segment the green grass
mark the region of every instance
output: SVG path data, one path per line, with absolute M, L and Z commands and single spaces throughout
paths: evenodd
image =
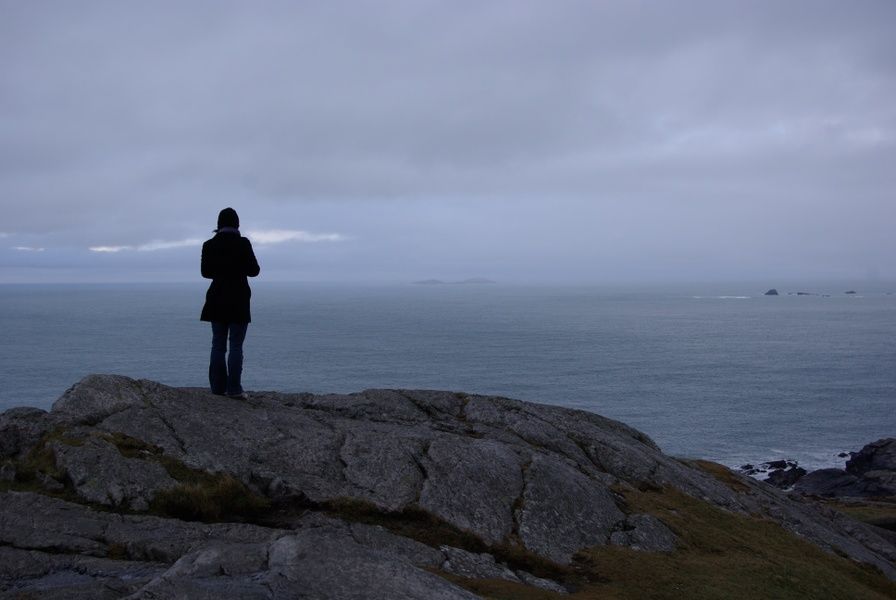
M 116 431 L 102 436 L 114 444 L 122 455 L 126 457 L 154 461 L 162 465 L 173 479 L 179 482 L 179 486 L 157 492 L 150 506 L 150 511 L 158 515 L 192 521 L 212 522 L 253 520 L 271 506 L 267 499 L 251 491 L 241 482 L 229 474 L 209 472 L 187 466 L 183 462 L 165 454 L 162 448 Z
M 813 598 L 852 600 L 896 598 L 896 586 L 875 568 L 826 552 L 788 532 L 772 521 L 727 512 L 674 490 L 665 489 L 659 492 L 630 490 L 625 493 L 631 511 L 651 513 L 663 520 L 680 538 L 677 550 L 670 553 L 641 552 L 621 547 L 597 547 L 582 551 L 574 558 L 572 573 L 563 581 L 577 591 L 567 597 L 574 600 L 621 599 L 753 600 L 758 599 L 802 600 Z M 450 578 L 483 597 L 498 600 L 539 600 L 561 596 L 511 583 L 491 580 L 467 581 Z
M 596 587 L 608 598 L 659 598 L 688 597 L 696 600 L 705 599 L 773 598 L 801 600 L 808 598 L 849 599 L 896 598 L 896 586 L 875 569 L 826 552 L 788 532 L 772 521 L 727 512 L 676 491 L 665 490 L 661 493 L 629 493 L 626 500 L 639 512 L 648 512 L 660 518 L 679 536 L 680 548 L 671 554 L 637 552 L 622 548 L 597 548 L 583 554 L 583 566 L 600 579 Z
M 16 460 L 6 461 L 15 467 L 15 481 L 0 482 L 0 491 L 24 491 L 40 493 L 47 495 L 72 501 L 76 501 L 77 497 L 65 472 L 57 467 L 55 455 L 50 445 L 55 442 L 73 446 L 83 445 L 85 439 L 70 437 L 63 428 L 56 428 L 44 434 L 38 442 L 28 453 Z M 41 482 L 42 476 L 50 479 L 60 484 L 62 488 L 58 490 L 49 490 Z
M 150 511 L 157 515 L 192 521 L 212 522 L 252 520 L 256 516 L 269 508 L 269 500 L 250 491 L 242 482 L 227 474 L 207 474 L 199 480 L 187 483 L 182 483 L 176 487 L 158 492 L 151 503 Z
M 252 520 L 269 508 L 269 500 L 250 491 L 242 482 L 227 474 L 213 473 L 189 467 L 179 460 L 164 454 L 162 448 L 118 432 L 98 434 L 100 438 L 114 444 L 124 457 L 153 461 L 162 465 L 171 477 L 180 483 L 176 487 L 158 492 L 150 505 L 150 512 L 156 515 L 203 522 Z M 75 446 L 84 444 L 85 438 L 72 438 L 61 428 L 46 434 L 32 450 L 19 460 L 12 462 L 16 470 L 15 482 L 0 482 L 0 491 L 12 490 L 33 492 L 55 497 L 105 510 L 110 508 L 83 501 L 73 489 L 66 473 L 57 467 L 51 443 L 57 442 Z M 40 482 L 41 474 L 62 484 L 65 488 L 55 491 L 48 490 Z M 128 512 L 120 508 L 116 512 Z
M 834 500 L 823 501 L 827 506 L 865 523 L 893 531 L 896 531 L 896 499 L 889 498 L 854 502 L 846 502 Z

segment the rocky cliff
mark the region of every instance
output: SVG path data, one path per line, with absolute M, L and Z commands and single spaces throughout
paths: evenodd
M 803 558 L 868 597 L 886 597 L 896 589 L 896 545 L 888 533 L 709 463 L 667 457 L 644 433 L 592 413 L 501 398 L 435 391 L 370 390 L 350 395 L 252 393 L 243 401 L 121 376 L 92 375 L 70 388 L 48 412 L 27 407 L 0 413 L 0 596 L 21 598 L 356 598 L 595 597 L 619 583 L 621 598 L 644 581 L 616 582 L 614 564 L 627 573 L 639 564 L 681 573 L 682 556 L 705 556 L 709 566 L 737 535 L 726 558 L 766 556 L 800 570 Z M 753 539 L 766 539 L 778 549 L 752 548 Z M 828 584 L 811 574 L 805 586 Z

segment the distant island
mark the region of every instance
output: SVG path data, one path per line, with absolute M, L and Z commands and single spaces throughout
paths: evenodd
M 812 296 L 831 297 L 831 293 L 824 293 L 801 291 L 789 291 L 786 295 L 795 296 Z M 776 288 L 771 288 L 764 293 L 765 296 L 776 296 L 780 295 Z M 843 292 L 846 295 L 857 295 L 856 291 L 851 289 Z M 893 292 L 888 292 L 884 295 L 891 295 Z
M 438 279 L 429 279 L 412 282 L 418 285 L 441 285 L 474 284 L 494 284 L 498 282 L 485 278 L 477 277 L 456 281 L 446 281 Z

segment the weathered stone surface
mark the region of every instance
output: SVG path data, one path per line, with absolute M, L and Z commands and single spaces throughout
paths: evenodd
M 92 425 L 119 412 L 132 408 L 144 406 L 144 389 L 140 382 L 119 375 L 89 375 L 69 389 L 53 405 L 53 416 L 56 421 L 72 424 Z
M 36 408 L 26 407 L 16 407 L 0 413 L 0 459 L 10 457 L 16 457 L 25 453 L 36 445 L 40 439 L 48 430 L 51 424 L 51 419 L 47 412 Z
M 8 482 L 15 481 L 16 469 L 14 464 L 10 462 L 0 464 L 0 482 L 4 481 Z
M 614 545 L 626 546 L 635 550 L 657 552 L 672 552 L 676 546 L 676 537 L 672 531 L 656 517 L 646 514 L 636 514 L 627 516 L 621 528 L 610 535 L 610 543 Z
M 372 390 L 350 395 L 251 393 L 246 401 L 215 396 L 202 389 L 178 388 L 116 376 L 90 376 L 65 393 L 51 412 L 11 411 L 0 414 L 0 427 L 15 433 L 0 464 L 23 468 L 23 455 L 43 438 L 63 476 L 48 470 L 83 500 L 134 510 L 144 508 L 156 491 L 171 483 L 155 459 L 125 458 L 106 438 L 111 434 L 125 434 L 195 469 L 231 475 L 252 489 L 296 511 L 273 527 L 233 523 L 201 524 L 151 516 L 102 512 L 32 493 L 0 492 L 0 545 L 33 554 L 9 556 L 12 566 L 2 591 L 40 581 L 48 590 L 55 577 L 86 598 L 89 590 L 139 598 L 227 598 L 234 597 L 459 598 L 472 596 L 426 569 L 501 574 L 525 584 L 563 592 L 558 584 L 503 565 L 500 549 L 522 544 L 517 550 L 564 564 L 585 547 L 612 543 L 648 551 L 674 551 L 675 534 L 653 515 L 626 514 L 625 490 L 672 488 L 727 510 L 769 518 L 823 548 L 874 566 L 896 580 L 895 545 L 872 528 L 792 499 L 768 485 L 730 473 L 738 485 L 728 486 L 695 463 L 666 456 L 647 436 L 623 424 L 590 413 L 493 397 L 432 391 Z M 129 562 L 151 565 L 139 585 L 93 565 L 83 569 L 81 583 L 69 578 L 65 557 L 113 561 L 124 573 Z M 412 522 L 396 530 L 324 516 L 324 511 L 352 520 L 376 512 L 385 524 L 409 517 Z M 453 560 L 421 529 L 430 526 L 452 532 Z M 865 471 L 863 481 L 890 486 L 889 471 Z
M 784 489 L 791 487 L 804 476 L 807 474 L 807 471 L 801 467 L 792 467 L 785 469 L 777 469 L 768 474 L 766 481 L 772 485 L 779 488 Z
M 0 598 L 80 599 L 117 599 L 136 591 L 166 570 L 163 564 L 134 561 L 124 561 L 84 556 L 40 552 L 0 546 Z
M 275 597 L 297 597 L 289 594 L 289 590 L 299 590 L 309 598 L 335 599 L 368 598 L 413 598 L 438 600 L 475 599 L 475 595 L 435 575 L 400 560 L 395 560 L 386 555 L 364 547 L 347 538 L 337 538 L 312 530 L 306 534 L 284 537 L 271 544 L 269 550 L 267 583 Z
M 144 516 L 128 516 L 94 511 L 82 506 L 34 494 L 12 492 L 0 494 L 0 550 L 13 546 L 17 551 L 0 553 L 0 591 L 36 590 L 71 589 L 74 597 L 90 597 L 108 586 L 123 590 L 115 599 L 132 592 L 135 598 L 270 598 L 272 589 L 276 598 L 356 598 L 397 597 L 418 598 L 472 598 L 470 594 L 413 565 L 410 555 L 431 567 L 443 563 L 443 553 L 371 526 L 345 523 L 335 519 L 309 519 L 292 532 L 240 524 L 201 524 Z M 21 523 L 24 510 L 30 509 L 31 518 Z M 124 560 L 99 559 L 118 553 Z M 295 540 L 276 543 L 286 536 Z
M 169 476 L 165 468 L 156 462 L 122 456 L 116 447 L 108 441 L 95 437 L 90 437 L 77 446 L 54 442 L 51 447 L 54 452 L 57 467 L 65 471 L 78 494 L 87 501 L 114 507 L 128 507 L 134 510 L 145 511 L 156 493 L 160 490 L 175 487 L 178 483 Z
M 227 542 L 268 540 L 280 531 L 246 524 L 204 524 L 150 516 L 126 515 L 92 510 L 80 505 L 29 492 L 2 492 L 0 496 L 0 546 L 9 545 L 17 548 L 100 557 L 108 557 L 116 549 L 132 560 L 155 562 L 173 562 L 195 545 L 198 540 Z
M 547 579 L 537 577 L 527 572 L 519 570 L 514 571 L 507 566 L 496 561 L 493 555 L 486 553 L 476 553 L 461 549 L 448 546 L 440 547 L 445 559 L 440 567 L 445 572 L 471 579 L 500 579 L 519 583 L 562 594 L 567 594 L 568 590 L 557 582 Z
M 872 471 L 866 471 L 862 476 L 862 480 L 865 485 L 865 495 L 873 497 L 896 497 L 896 471 L 888 470 L 876 470 Z
M 822 469 L 814 471 L 800 478 L 793 487 L 794 493 L 806 495 L 843 498 L 876 498 L 896 496 L 896 438 L 884 438 L 866 445 L 860 451 L 850 453 L 851 457 L 846 463 L 846 469 Z
M 518 522 L 518 535 L 527 548 L 558 563 L 567 564 L 575 552 L 582 548 L 606 544 L 610 534 L 618 522 L 624 520 L 625 516 L 617 506 L 613 495 L 601 484 L 592 480 L 565 462 L 535 453 L 525 471 L 525 488 L 515 515 Z
M 492 555 L 485 553 L 474 553 L 461 549 L 442 545 L 441 549 L 444 554 L 445 559 L 441 566 L 444 571 L 468 578 L 491 579 L 502 579 L 517 582 L 522 581 L 509 567 L 497 563 Z
M 567 594 L 570 592 L 562 585 L 549 579 L 540 578 L 524 571 L 517 571 L 516 573 L 521 581 L 527 585 L 534 587 L 561 594 Z
M 344 524 L 355 541 L 363 546 L 381 551 L 401 558 L 419 567 L 438 567 L 444 560 L 444 555 L 440 550 L 433 548 L 415 540 L 393 534 L 380 526 L 374 526 L 358 523 Z
M 415 501 L 423 481 L 423 474 L 417 460 L 423 453 L 427 441 L 410 437 L 392 437 L 390 431 L 380 427 L 373 426 L 366 429 L 359 428 L 346 432 L 339 453 L 339 458 L 344 465 L 344 476 L 347 482 L 355 487 L 354 495 L 364 498 L 387 510 L 397 510 Z
M 420 463 L 426 475 L 418 504 L 424 509 L 464 530 L 472 532 L 488 543 L 500 543 L 513 529 L 513 505 L 522 490 L 522 463 L 518 455 L 505 445 L 485 439 L 440 436 L 432 441 Z
M 846 463 L 846 472 L 859 476 L 871 471 L 896 471 L 896 438 L 884 438 L 866 445 L 858 453 L 853 453 L 851 458 Z

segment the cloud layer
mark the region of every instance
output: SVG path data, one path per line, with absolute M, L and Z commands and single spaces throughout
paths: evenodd
M 233 205 L 270 262 L 264 272 L 299 278 L 460 278 L 605 280 L 609 279 L 894 276 L 896 153 L 895 3 L 685 1 L 676 3 L 515 1 L 480 3 L 390 1 L 373 3 L 103 2 L 0 3 L 0 198 L 7 251 L 0 251 L 0 281 L 55 262 L 72 270 L 102 268 L 111 253 L 144 261 L 131 266 L 180 277 L 174 255 L 186 259 L 211 232 L 218 209 Z M 303 252 L 279 252 L 276 243 L 342 241 L 303 247 Z M 41 256 L 12 248 L 47 248 Z
M 287 230 L 276 229 L 272 230 L 256 230 L 250 231 L 245 235 L 253 242 L 260 245 L 269 245 L 295 241 L 307 243 L 343 241 L 345 237 L 339 234 L 331 233 L 317 234 L 299 230 Z M 106 253 L 117 253 L 123 251 L 153 252 L 157 251 L 200 246 L 204 240 L 199 238 L 189 238 L 181 240 L 156 240 L 138 245 L 100 245 L 87 247 L 91 252 Z M 44 248 L 16 247 L 17 250 L 42 250 Z

